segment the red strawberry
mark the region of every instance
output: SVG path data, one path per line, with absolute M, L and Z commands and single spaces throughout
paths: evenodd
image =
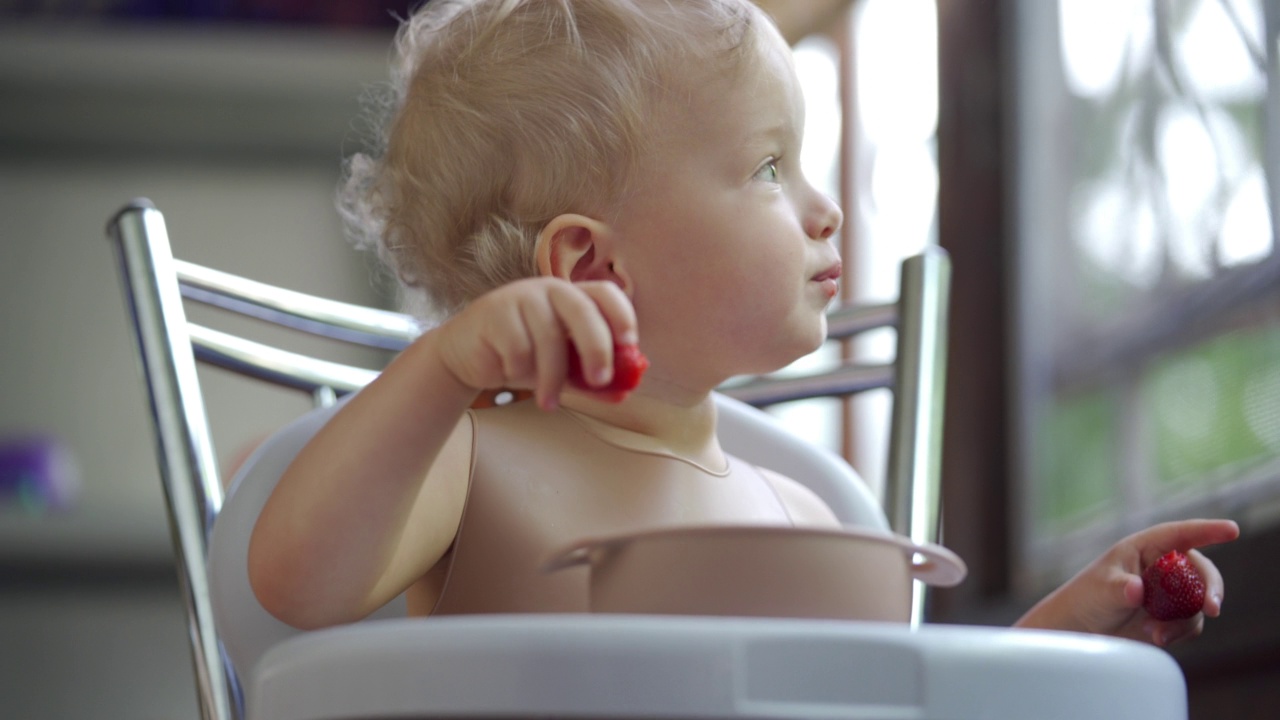
M 1185 554 L 1175 550 L 1164 555 L 1145 570 L 1142 577 L 1144 585 L 1144 608 L 1154 618 L 1161 621 L 1185 619 L 1192 617 L 1202 610 L 1205 598 L 1205 582 Z
M 649 361 L 642 353 L 637 345 L 631 344 L 625 345 L 615 344 L 613 348 L 613 378 L 607 385 L 600 387 L 592 387 L 585 380 L 580 357 L 572 343 L 570 343 L 568 377 L 570 383 L 582 389 L 607 394 L 612 401 L 621 401 L 629 392 L 637 387 L 644 372 L 649 366 Z

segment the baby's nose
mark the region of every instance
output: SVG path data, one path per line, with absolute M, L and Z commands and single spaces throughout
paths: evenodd
M 828 240 L 839 230 L 843 222 L 843 213 L 837 204 L 830 198 L 823 194 L 817 193 L 818 200 L 815 207 L 808 217 L 806 231 L 809 237 L 816 240 Z

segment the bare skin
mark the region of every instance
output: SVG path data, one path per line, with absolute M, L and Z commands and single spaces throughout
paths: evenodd
M 290 466 L 262 511 L 250 542 L 249 579 L 265 609 L 285 621 L 303 629 L 348 622 L 366 615 L 431 572 L 449 548 L 461 518 L 469 469 L 470 431 L 460 420 L 480 392 L 493 388 L 529 389 L 544 410 L 563 404 L 598 420 L 642 435 L 694 461 L 720 466 L 724 459 L 715 432 L 714 388 L 733 375 L 775 368 L 814 349 L 825 337 L 830 282 L 819 279 L 839 263 L 830 240 L 843 219 L 838 208 L 798 172 L 803 106 L 785 42 L 768 27 L 754 81 L 723 79 L 706 87 L 705 122 L 681 128 L 650 168 L 649 189 L 611 222 L 571 213 L 552 219 L 537 238 L 538 276 L 494 289 L 418 340 L 326 425 Z M 645 326 L 641 347 L 653 363 L 640 387 L 622 403 L 604 403 L 567 386 L 567 340 L 575 343 L 589 381 L 599 388 L 609 381 L 612 345 L 637 342 Z M 790 481 L 775 478 L 792 514 L 802 522 L 832 524 L 833 516 Z M 744 303 L 740 287 L 763 288 Z
M 1239 537 L 1238 524 L 1227 520 L 1187 520 L 1160 524 L 1135 533 L 1119 542 L 1061 587 L 1038 603 L 1019 620 L 1017 627 L 1070 630 L 1125 637 L 1163 646 L 1198 636 L 1203 630 L 1206 617 L 1216 617 L 1220 614 L 1225 590 L 1221 573 L 1197 548 L 1233 541 Z M 1205 607 L 1201 613 L 1187 620 L 1159 622 L 1142 610 L 1143 596 L 1142 570 L 1171 549 L 1185 552 L 1198 569 L 1206 585 Z
M 716 437 L 713 390 L 731 376 L 773 370 L 815 349 L 827 335 L 825 313 L 840 266 L 831 239 L 843 221 L 839 208 L 811 186 L 798 169 L 804 109 L 785 39 L 762 22 L 760 49 L 741 82 L 709 77 L 684 123 L 671 122 L 668 142 L 659 143 L 642 186 L 622 212 L 608 220 L 568 212 L 549 221 L 536 240 L 538 275 L 491 290 L 415 342 L 317 434 L 289 467 L 259 517 L 249 548 L 249 578 L 262 606 L 281 620 L 304 629 L 357 621 L 409 588 L 416 608 L 429 608 L 440 587 L 440 567 L 456 535 L 467 495 L 473 437 L 464 414 L 480 394 L 498 387 L 529 391 L 545 411 L 563 405 L 600 422 L 640 435 L 700 464 L 720 467 L 725 459 Z M 1234 540 L 1240 529 L 1231 521 L 1189 520 L 1155 526 L 1123 540 L 1029 612 L 1017 625 L 1132 637 L 1162 645 L 1196 635 L 1221 609 L 1224 582 L 1214 565 L 1194 548 Z M 1180 623 L 1152 623 L 1141 610 L 1141 568 L 1171 548 L 1188 551 L 1208 584 L 1204 613 Z M 567 386 L 567 341 L 575 344 L 589 382 L 600 388 L 610 381 L 612 345 L 638 342 L 652 363 L 640 387 L 621 403 L 609 403 Z M 832 513 L 794 481 L 770 474 L 791 516 L 804 524 L 833 525 Z

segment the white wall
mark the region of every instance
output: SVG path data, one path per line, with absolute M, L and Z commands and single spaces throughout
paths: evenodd
M 215 31 L 68 29 L 12 24 L 0 29 L 0 407 L 0 441 L 38 431 L 65 442 L 82 471 L 82 490 L 69 512 L 36 516 L 12 507 L 0 508 L 0 700 L 6 718 L 196 717 L 189 654 L 176 584 L 165 579 L 171 551 L 144 397 L 112 248 L 103 231 L 110 214 L 135 196 L 149 196 L 165 214 L 176 256 L 266 281 L 354 302 L 379 302 L 374 263 L 342 240 L 332 202 L 341 156 L 354 147 L 351 129 L 363 85 L 383 79 L 387 37 L 280 35 Z M 244 385 L 240 379 L 204 372 L 213 431 L 222 441 L 221 461 L 307 407 L 305 399 Z
M 176 256 L 292 287 L 374 303 L 371 270 L 336 232 L 331 200 L 333 175 L 311 167 L 220 167 L 146 162 L 130 166 L 57 160 L 0 167 L 0 195 L 5 202 L 0 249 L 0 300 L 5 310 L 0 326 L 4 370 L 0 375 L 0 428 L 10 436 L 25 431 L 53 433 L 67 442 L 83 471 L 82 495 L 65 517 L 7 516 L 0 532 L 0 557 L 12 553 L 84 557 L 85 553 L 128 559 L 164 551 L 167 540 L 144 397 L 112 247 L 103 232 L 106 218 L 131 197 L 148 195 L 165 214 Z M 223 377 L 206 375 L 211 415 L 229 453 L 305 408 L 306 399 L 271 393 Z

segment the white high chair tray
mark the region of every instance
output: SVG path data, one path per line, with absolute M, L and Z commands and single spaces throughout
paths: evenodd
M 305 634 L 278 645 L 264 655 L 247 686 L 247 720 L 335 720 L 341 718 L 732 718 L 888 720 L 1069 720 L 1107 718 L 1186 720 L 1186 682 L 1176 662 L 1166 652 L 1137 642 L 1069 633 L 930 624 L 916 630 L 889 624 L 803 620 L 586 615 L 501 615 L 381 620 Z

